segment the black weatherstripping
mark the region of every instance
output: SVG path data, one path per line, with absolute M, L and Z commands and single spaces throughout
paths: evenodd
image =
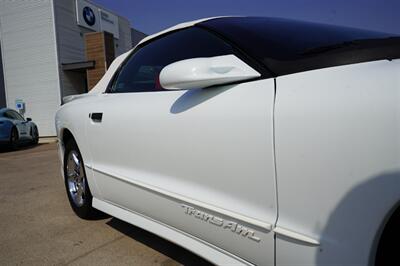
M 249 17 L 226 17 L 207 20 L 196 25 L 213 31 L 225 37 L 251 57 L 260 62 L 276 76 L 335 66 L 387 59 L 393 59 L 400 58 L 400 36 L 392 34 L 329 25 L 275 18 Z

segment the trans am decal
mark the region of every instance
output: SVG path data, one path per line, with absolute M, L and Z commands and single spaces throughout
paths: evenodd
M 221 228 L 229 230 L 232 232 L 257 242 L 261 242 L 261 239 L 255 235 L 255 231 L 248 228 L 238 223 L 231 221 L 225 220 L 221 218 L 202 211 L 196 209 L 190 206 L 184 204 L 180 204 L 184 209 L 185 214 L 192 216 L 205 222 L 207 222 L 216 226 L 223 227 Z

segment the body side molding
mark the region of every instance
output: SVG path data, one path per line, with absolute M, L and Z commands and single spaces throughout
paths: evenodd
M 213 261 L 220 265 L 232 265 L 255 266 L 255 265 L 242 258 L 192 235 L 144 215 L 127 209 L 123 207 L 94 197 L 93 200 L 93 206 L 98 209 L 126 222 L 130 223 L 150 232 L 157 232 L 157 235 L 183 247 L 191 246 L 191 250 L 196 250 L 196 254 L 210 261 Z
M 293 239 L 309 244 L 316 246 L 320 245 L 319 241 L 316 240 L 312 238 L 296 232 L 286 229 L 280 227 L 276 227 L 272 230 L 277 234 L 280 235 Z
M 234 212 L 225 209 L 206 203 L 172 192 L 135 180 L 135 181 L 130 180 L 127 178 L 118 175 L 114 173 L 110 173 L 102 170 L 97 169 L 89 165 L 85 164 L 85 166 L 97 172 L 118 180 L 135 186 L 148 191 L 154 193 L 158 194 L 164 197 L 167 197 L 179 203 L 179 207 L 181 204 L 181 202 L 185 202 L 189 204 L 194 205 L 212 212 L 224 215 L 237 220 L 244 222 L 257 228 L 269 231 L 273 230 L 272 229 L 272 224 L 262 221 Z

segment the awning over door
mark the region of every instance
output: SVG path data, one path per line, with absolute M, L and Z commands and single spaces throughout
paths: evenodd
M 67 71 L 81 72 L 85 72 L 87 69 L 91 69 L 95 68 L 95 61 L 91 60 L 92 61 L 85 61 L 69 63 L 62 63 L 62 70 Z

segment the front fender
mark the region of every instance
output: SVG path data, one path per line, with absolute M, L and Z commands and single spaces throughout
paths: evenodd
M 31 132 L 31 129 L 33 129 L 37 128 L 37 125 L 33 122 L 28 122 L 28 126 L 29 126 L 28 132 Z
M 55 118 L 55 122 L 58 141 L 59 148 L 58 148 L 61 165 L 61 169 L 62 175 L 64 175 L 63 168 L 64 153 L 65 151 L 63 135 L 64 130 L 68 130 L 72 135 L 79 149 L 84 161 L 86 174 L 91 192 L 94 197 L 100 198 L 99 191 L 95 182 L 91 168 L 92 162 L 92 158 L 86 139 L 87 138 L 85 129 L 88 116 L 83 114 L 89 114 L 90 99 L 94 97 L 86 97 L 77 99 L 62 106 L 60 108 L 57 112 Z

